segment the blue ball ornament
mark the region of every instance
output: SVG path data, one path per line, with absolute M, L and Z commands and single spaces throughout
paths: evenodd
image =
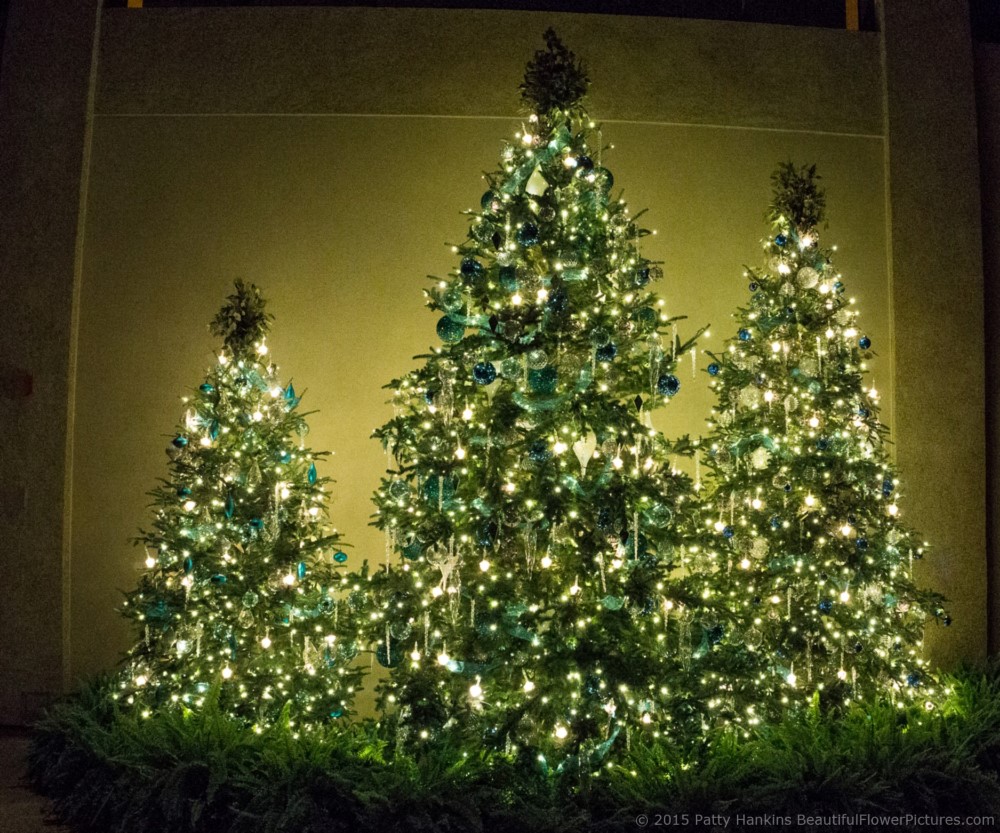
M 465 325 L 449 316 L 445 316 L 440 319 L 436 328 L 437 333 L 443 342 L 451 344 L 460 342 L 464 336 L 465 332 Z
M 824 613 L 828 613 L 832 610 L 833 604 L 832 600 L 828 599 L 824 599 L 819 602 L 818 607 L 819 610 Z
M 218 585 L 225 584 L 227 581 L 227 576 L 220 574 L 216 574 L 210 577 L 211 583 Z
M 724 636 L 725 631 L 723 625 L 715 625 L 708 629 L 707 634 L 707 638 L 711 644 L 717 644 L 721 642 Z
M 829 449 L 829 441 L 826 437 L 821 437 L 816 441 L 816 445 L 817 449 L 823 451 Z
M 717 363 L 713 362 L 708 365 L 707 370 L 710 376 L 717 376 L 719 373 L 721 368 Z
M 858 537 L 855 542 L 856 549 L 860 552 L 862 552 L 868 549 L 868 542 L 866 538 Z
M 342 717 L 344 713 L 343 709 L 339 708 L 334 708 L 329 713 L 330 718 L 335 719 Z
M 172 440 L 173 446 L 179 449 L 185 448 L 188 444 L 188 439 L 181 435 L 179 435 Z
M 883 480 L 882 485 L 882 492 L 883 496 L 888 497 L 891 495 L 895 488 L 892 480 L 887 478 Z
M 906 681 L 909 686 L 914 688 L 920 686 L 922 682 L 922 677 L 920 673 L 914 671 L 907 675 Z
M 191 489 L 185 486 L 183 486 L 177 489 L 176 494 L 180 497 L 186 497 L 191 495 Z
M 422 554 L 422 545 L 418 540 L 414 539 L 402 546 L 401 551 L 404 557 L 410 560 L 417 560 Z
M 526 222 L 518 229 L 516 237 L 519 244 L 526 247 L 530 247 L 536 245 L 539 239 L 539 231 L 537 225 L 530 222 Z
M 776 530 L 781 527 L 782 522 L 780 516 L 774 515 L 769 519 L 769 523 L 771 528 Z
M 291 453 L 286 450 L 282 450 L 278 456 L 279 460 L 283 463 L 287 463 L 291 461 Z
M 535 440 L 529 447 L 529 455 L 530 459 L 537 463 L 543 463 L 548 461 L 553 455 L 548 443 L 543 440 Z
M 596 352 L 596 357 L 598 361 L 605 362 L 609 362 L 613 360 L 617 354 L 617 346 L 612 342 L 609 343 L 598 348 Z
M 745 328 L 741 328 L 738 332 L 738 339 L 745 342 L 751 340 L 751 334 L 749 330 Z
M 488 385 L 495 381 L 497 374 L 495 366 L 490 362 L 480 362 L 475 365 L 473 369 L 473 377 L 475 382 L 480 385 Z
M 756 292 L 759 288 L 759 286 L 757 282 L 751 282 L 749 285 L 749 290 L 751 293 Z
M 337 551 L 333 556 L 334 562 L 341 564 L 346 562 L 348 558 L 347 554 L 341 551 Z
M 192 557 L 187 557 L 184 561 L 184 570 L 186 573 L 190 573 L 193 571 L 194 563 Z
M 867 336 L 862 336 L 859 340 L 858 344 L 861 349 L 866 350 L 871 347 L 871 339 Z
M 594 161 L 588 156 L 582 155 L 577 158 L 577 171 L 588 171 L 594 169 Z
M 258 518 L 253 518 L 248 524 L 255 530 L 259 530 L 263 529 L 264 523 L 262 519 Z
M 723 538 L 730 539 L 734 536 L 735 532 L 732 526 L 727 525 L 723 528 L 722 532 Z
M 506 291 L 513 292 L 517 290 L 519 286 L 516 267 L 508 265 L 500 268 L 499 273 L 500 286 Z
M 208 383 L 204 383 L 200 386 L 200 390 L 204 393 L 211 393 L 214 389 L 213 385 Z
M 786 245 L 787 241 L 787 236 L 783 234 L 780 234 L 775 237 L 775 241 L 774 241 L 777 246 L 782 247 Z
M 488 190 L 481 196 L 481 206 L 482 210 L 487 211 L 491 210 L 493 206 L 493 203 L 497 201 L 497 195 L 492 190 Z
M 463 277 L 471 280 L 477 278 L 483 274 L 484 268 L 480 262 L 474 258 L 466 257 L 461 262 L 460 270 Z
M 649 267 L 640 267 L 634 274 L 633 281 L 636 286 L 643 287 L 650 283 L 651 275 Z
M 678 378 L 671 374 L 663 374 L 658 378 L 657 385 L 657 389 L 660 394 L 669 397 L 673 397 L 679 390 L 680 386 L 680 382 Z
M 844 290 L 844 283 L 838 280 L 834 284 L 834 288 L 837 293 L 842 293 Z

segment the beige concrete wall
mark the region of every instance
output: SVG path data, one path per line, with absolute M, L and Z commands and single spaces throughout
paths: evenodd
M 995 590 L 1000 586 L 1000 325 L 1000 191 L 1000 44 L 980 44 L 975 51 L 977 106 L 979 120 L 980 178 L 982 197 L 983 262 L 984 267 L 986 335 L 985 355 L 987 414 L 987 465 L 989 585 L 993 590 L 988 600 L 989 646 L 991 654 L 1000 650 L 1000 601 Z
M 162 117 L 99 117 L 96 125 L 81 311 L 74 498 L 73 671 L 86 674 L 111 664 L 128 636 L 115 612 L 116 589 L 131 585 L 143 555 L 126 543 L 146 517 L 144 494 L 165 471 L 164 447 L 181 412 L 180 394 L 198 384 L 213 347 L 205 327 L 235 276 L 246 276 L 263 286 L 278 318 L 271 349 L 284 370 L 306 394 L 303 407 L 320 410 L 312 418 L 311 444 L 336 452 L 324 470 L 337 480 L 332 503 L 333 518 L 354 546 L 351 559 L 382 559 L 383 539 L 367 525 L 385 457 L 369 432 L 392 415 L 381 386 L 410 367 L 412 356 L 437 343 L 433 318 L 421 306 L 425 274 L 444 274 L 457 264 L 444 241 L 460 242 L 466 227 L 459 210 L 476 205 L 484 187 L 479 173 L 497 163 L 500 142 L 518 126 L 514 120 L 401 117 Z M 715 325 L 704 346 L 720 345 L 733 309 L 747 298 L 742 265 L 757 262 L 771 169 L 784 158 L 816 161 L 827 179 L 832 220 L 827 239 L 841 243 L 840 263 L 875 344 L 889 350 L 889 306 L 881 139 L 772 131 L 613 123 L 603 133 L 617 148 L 604 157 L 634 210 L 648 206 L 650 225 L 660 233 L 647 244 L 649 255 L 667 262 L 661 291 L 671 313 L 689 315 L 692 326 Z M 670 435 L 701 432 L 710 401 L 704 372 L 695 379 L 684 361 L 681 393 L 656 421 Z M 878 360 L 875 372 L 888 383 L 887 361 Z

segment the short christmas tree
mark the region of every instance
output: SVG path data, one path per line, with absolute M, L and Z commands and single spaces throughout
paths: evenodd
M 612 192 L 613 176 L 601 161 L 600 133 L 583 108 L 589 79 L 577 61 L 551 31 L 526 72 L 521 94 L 532 115 L 503 153 L 458 253 L 458 269 L 427 292 L 443 346 L 435 347 L 418 369 L 391 383 L 396 416 L 376 432 L 395 462 L 375 497 L 377 526 L 387 533 L 386 565 L 373 573 L 373 594 L 378 600 L 372 637 L 379 662 L 393 670 L 382 688 L 383 705 L 395 709 L 402 739 L 418 743 L 452 729 L 509 749 L 597 759 L 637 728 L 659 733 L 699 711 L 676 680 L 696 648 L 721 639 L 720 625 L 691 607 L 696 600 L 669 574 L 685 557 L 681 520 L 693 494 L 690 480 L 671 466 L 670 455 L 689 451 L 686 439 L 671 443 L 651 427 L 649 413 L 679 392 L 675 361 L 691 344 L 662 334 L 675 326 L 647 286 L 662 270 L 640 253 L 637 243 L 647 233 Z
M 336 567 L 347 559 L 326 523 L 326 478 L 318 475 L 317 464 L 326 454 L 304 447 L 307 425 L 292 384 L 281 385 L 265 341 L 272 319 L 257 288 L 237 280 L 235 290 L 212 323 L 212 332 L 223 340 L 217 361 L 193 395 L 185 398 L 187 410 L 169 448 L 169 475 L 153 493 L 154 525 L 138 539 L 147 550 L 147 571 L 126 601 L 123 612 L 136 623 L 143 637 L 129 653 L 119 697 L 149 712 L 175 704 L 198 708 L 211 690 L 223 710 L 256 725 L 275 721 L 286 707 L 293 723 L 308 726 L 342 716 L 349 706 L 361 672 L 350 667 L 355 645 L 336 636 L 345 624 L 337 596 L 348 580 Z
M 860 327 L 857 309 L 819 236 L 826 199 L 814 168 L 783 164 L 773 176 L 774 193 L 768 214 L 772 234 L 764 241 L 765 267 L 746 271 L 750 302 L 736 314 L 738 333 L 708 367 L 717 399 L 706 461 L 714 473 L 708 521 L 717 535 L 716 586 L 740 621 L 740 636 L 761 665 L 754 678 L 730 674 L 728 687 L 739 700 L 757 705 L 756 715 L 776 714 L 787 704 L 809 701 L 816 693 L 832 704 L 882 696 L 933 699 L 933 685 L 922 654 L 922 635 L 928 615 L 950 625 L 938 595 L 918 589 L 913 578 L 913 561 L 922 557 L 926 546 L 902 524 L 899 483 L 886 446 L 886 430 L 879 420 L 879 395 L 867 372 L 874 344 Z

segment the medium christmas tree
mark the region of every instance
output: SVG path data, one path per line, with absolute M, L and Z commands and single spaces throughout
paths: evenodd
M 933 684 L 922 655 L 922 634 L 928 614 L 949 625 L 938 595 L 917 589 L 912 576 L 913 561 L 923 555 L 925 546 L 901 523 L 900 486 L 886 447 L 886 430 L 879 420 L 879 395 L 867 373 L 873 342 L 859 327 L 857 309 L 819 236 L 826 200 L 814 168 L 782 164 L 773 176 L 773 197 L 768 214 L 772 233 L 764 242 L 766 266 L 746 271 L 750 294 L 749 305 L 737 312 L 738 333 L 708 367 L 717 399 L 706 461 L 715 475 L 707 522 L 717 534 L 716 585 L 740 620 L 742 638 L 763 669 L 752 679 L 730 675 L 727 688 L 738 692 L 736 699 L 757 704 L 757 715 L 777 714 L 786 704 L 806 702 L 817 692 L 831 704 L 882 696 L 933 699 Z
M 674 681 L 697 647 L 719 641 L 723 629 L 691 608 L 693 596 L 667 575 L 685 558 L 680 518 L 692 496 L 690 480 L 671 466 L 670 455 L 689 451 L 686 439 L 672 444 L 650 426 L 649 413 L 679 392 L 674 360 L 691 346 L 660 334 L 675 326 L 647 286 L 662 270 L 638 251 L 642 230 L 622 199 L 611 197 L 613 175 L 602 165 L 599 133 L 583 106 L 589 78 L 551 30 L 526 73 L 521 94 L 532 115 L 503 153 L 458 253 L 459 269 L 426 292 L 441 342 L 416 370 L 391 383 L 397 416 L 375 432 L 395 461 L 377 493 L 376 525 L 387 533 L 386 565 L 373 574 L 375 648 L 379 662 L 393 670 L 381 693 L 383 705 L 395 707 L 402 739 L 418 743 L 452 729 L 503 747 L 598 758 L 635 726 L 657 733 L 699 711 Z
M 347 559 L 326 524 L 325 487 L 329 480 L 318 475 L 316 464 L 326 454 L 305 448 L 303 439 L 308 429 L 292 384 L 280 384 L 265 341 L 272 319 L 257 288 L 240 282 L 212 323 L 212 333 L 224 340 L 217 361 L 193 396 L 184 398 L 188 408 L 168 450 L 170 475 L 153 493 L 154 523 L 138 540 L 148 550 L 147 572 L 125 602 L 124 613 L 138 625 L 143 638 L 129 653 L 119 697 L 149 712 L 174 703 L 197 708 L 215 686 L 220 706 L 231 715 L 259 725 L 274 721 L 288 702 L 291 721 L 307 726 L 341 716 L 348 708 L 361 672 L 349 666 L 357 647 L 337 637 L 344 618 L 336 597 L 348 580 L 335 567 Z

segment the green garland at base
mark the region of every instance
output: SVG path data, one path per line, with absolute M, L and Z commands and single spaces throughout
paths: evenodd
M 30 774 L 36 789 L 53 799 L 57 817 L 81 833 L 322 833 L 357 831 L 448 833 L 501 830 L 522 833 L 635 830 L 639 815 L 678 829 L 712 829 L 710 815 L 729 816 L 732 830 L 738 814 L 778 817 L 790 818 L 794 830 L 799 813 L 828 816 L 854 813 L 1000 816 L 1000 665 L 983 670 L 967 670 L 950 679 L 954 694 L 933 714 L 889 706 L 849 709 L 835 716 L 807 709 L 743 738 L 721 733 L 699 749 L 683 754 L 668 746 L 633 746 L 620 762 L 597 773 L 545 773 L 538 764 L 470 750 L 436 749 L 419 759 L 395 756 L 386 728 L 364 722 L 295 739 L 281 724 L 256 734 L 211 707 L 185 715 L 166 712 L 144 719 L 111 707 L 104 680 L 57 707 L 37 727 L 30 758 Z

